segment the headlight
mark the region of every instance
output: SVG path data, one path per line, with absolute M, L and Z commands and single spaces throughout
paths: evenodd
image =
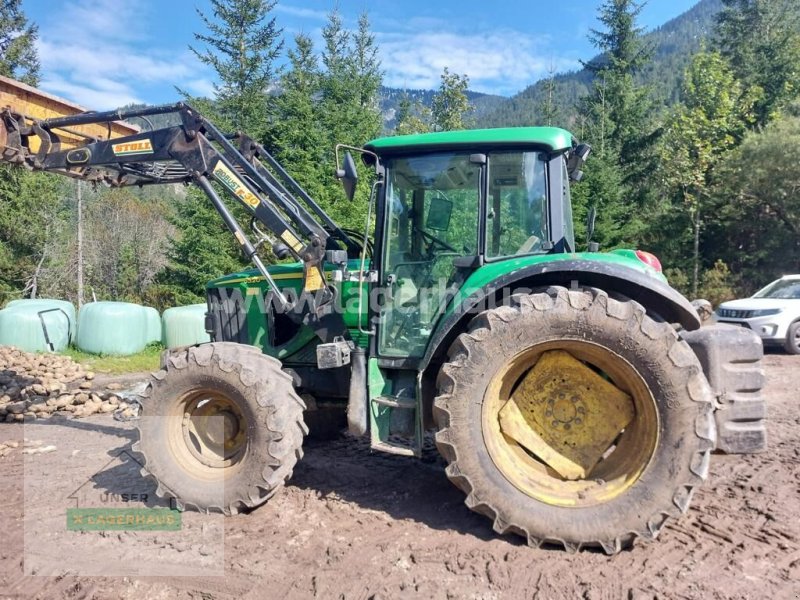
M 754 317 L 761 317 L 774 315 L 778 314 L 784 310 L 782 309 L 761 309 L 759 310 L 753 310 L 751 316 Z

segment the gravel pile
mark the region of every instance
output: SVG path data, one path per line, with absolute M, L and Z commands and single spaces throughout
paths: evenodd
M 28 421 L 48 417 L 57 411 L 68 412 L 77 418 L 99 413 L 110 413 L 120 410 L 123 417 L 134 416 L 134 410 L 114 392 L 122 387 L 115 382 L 101 387 L 95 385 L 95 375 L 68 357 L 54 354 L 36 354 L 24 352 L 12 347 L 0 346 L 0 421 L 11 422 Z

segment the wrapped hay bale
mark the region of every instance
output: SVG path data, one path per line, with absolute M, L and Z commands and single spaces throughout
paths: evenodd
M 148 343 L 150 317 L 146 308 L 137 304 L 122 302 L 101 301 L 84 305 L 79 312 L 77 345 L 80 350 L 94 354 L 117 355 L 131 355 L 142 351 Z
M 11 302 L 8 307 L 0 311 L 0 345 L 6 345 L 30 352 L 60 352 L 65 350 L 74 336 L 75 309 L 68 301 L 38 299 L 36 300 L 19 300 Z
M 77 322 L 75 306 L 70 302 L 65 300 L 55 299 L 38 298 L 36 299 L 20 299 L 9 302 L 5 308 L 34 307 L 38 307 L 38 311 L 55 311 L 59 310 L 64 312 L 69 322 L 70 334 L 70 343 L 75 341 L 77 334 Z
M 205 330 L 205 316 L 207 309 L 206 303 L 186 306 L 170 308 L 164 311 L 162 319 L 165 345 L 170 349 L 182 346 L 191 345 L 210 341 L 210 336 Z

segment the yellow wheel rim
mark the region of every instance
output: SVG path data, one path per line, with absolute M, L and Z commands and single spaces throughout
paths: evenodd
M 187 393 L 178 399 L 167 422 L 169 447 L 174 458 L 182 464 L 185 470 L 197 478 L 212 480 L 228 477 L 238 467 L 245 455 L 248 443 L 246 418 L 234 400 L 220 390 L 198 389 Z
M 482 423 L 485 445 L 496 467 L 518 489 L 532 498 L 554 506 L 573 507 L 591 506 L 609 501 L 621 495 L 639 479 L 652 458 L 659 439 L 659 420 L 655 401 L 644 379 L 627 360 L 606 348 L 583 340 L 557 340 L 536 345 L 516 355 L 494 375 L 485 393 L 482 411 Z

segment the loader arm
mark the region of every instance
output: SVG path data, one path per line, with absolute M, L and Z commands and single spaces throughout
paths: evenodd
M 30 99 L 54 99 L 34 89 L 4 78 L 0 83 L 1 99 L 5 106 L 0 115 L 0 161 L 114 187 L 183 183 L 196 185 L 203 190 L 240 246 L 245 257 L 251 261 L 268 283 L 279 308 L 313 328 L 324 342 L 349 335 L 341 317 L 332 311 L 332 294 L 325 282 L 323 266 L 327 250 L 342 250 L 353 256 L 360 252 L 360 246 L 345 233 L 261 145 L 242 133 L 227 135 L 186 103 L 102 112 L 81 112 L 45 118 L 33 117 L 23 111 L 57 115 L 66 110 L 59 105 L 47 111 L 31 110 Z M 281 292 L 256 252 L 267 241 L 278 258 L 293 257 L 304 265 L 303 295 L 293 302 Z M 252 242 L 211 182 L 217 181 L 251 216 L 251 228 L 259 238 Z M 148 117 L 171 114 L 176 125 L 142 131 L 121 121 L 137 117 L 149 122 Z

